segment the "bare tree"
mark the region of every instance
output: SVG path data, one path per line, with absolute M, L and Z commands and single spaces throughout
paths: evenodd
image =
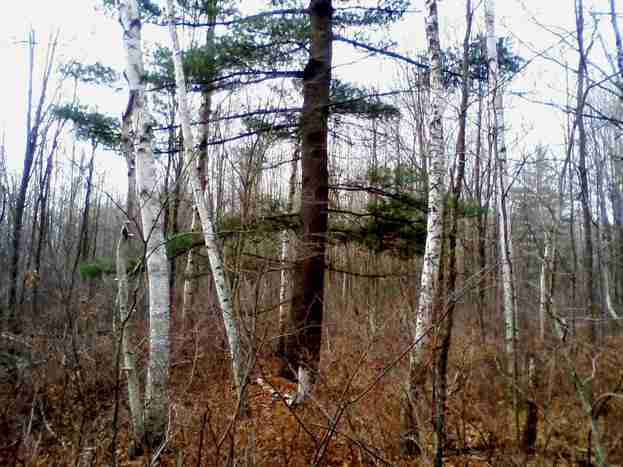
M 4 318 L 4 327 L 16 333 L 21 331 L 20 319 L 17 315 L 17 302 L 19 267 L 19 259 L 21 254 L 22 232 L 26 197 L 32 173 L 32 168 L 35 156 L 37 152 L 40 128 L 44 117 L 44 108 L 47 96 L 49 79 L 52 73 L 58 39 L 58 35 L 52 37 L 46 54 L 41 89 L 36 108 L 33 108 L 33 82 L 35 62 L 34 58 L 36 46 L 35 32 L 31 30 L 29 38 L 29 57 L 27 109 L 26 148 L 20 185 L 15 204 L 9 279 L 8 305 Z
M 584 241 L 583 262 L 585 289 L 585 297 L 586 310 L 591 317 L 595 317 L 596 296 L 593 275 L 593 249 L 591 203 L 588 179 L 587 154 L 587 138 L 584 117 L 584 113 L 586 100 L 587 52 L 584 40 L 584 15 L 583 0 L 576 0 L 575 4 L 576 20 L 576 30 L 579 59 L 576 92 L 576 111 L 575 116 L 578 135 L 578 164 L 577 168 L 580 187 L 580 198 L 582 209 L 582 223 L 584 231 Z M 590 329 L 594 339 L 597 333 L 595 321 L 591 321 Z
M 466 0 L 466 29 L 463 41 L 463 52 L 461 70 L 461 92 L 459 114 L 459 128 L 457 137 L 455 169 L 449 199 L 448 258 L 448 266 L 446 298 L 438 297 L 439 308 L 446 302 L 445 313 L 440 316 L 439 333 L 440 347 L 435 365 L 436 406 L 435 411 L 436 444 L 435 467 L 442 467 L 446 438 L 446 424 L 447 380 L 450 347 L 454 323 L 454 316 L 456 307 L 457 281 L 457 242 L 459 231 L 459 202 L 461 198 L 464 184 L 466 160 L 466 132 L 471 82 L 469 70 L 471 32 L 473 15 L 471 0 Z M 438 289 L 443 294 L 443 286 Z

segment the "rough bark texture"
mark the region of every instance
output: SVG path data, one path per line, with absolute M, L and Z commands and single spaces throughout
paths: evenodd
M 328 219 L 328 138 L 329 96 L 331 77 L 332 51 L 332 23 L 333 9 L 331 0 L 311 0 L 309 8 L 311 27 L 311 38 L 310 57 L 304 72 L 303 91 L 303 105 L 300 128 L 301 139 L 302 175 L 301 217 L 303 229 L 295 266 L 292 304 L 293 338 L 288 340 L 287 351 L 287 361 L 294 368 L 299 367 L 299 374 L 309 372 L 302 379 L 312 384 L 319 364 L 321 344 L 324 301 L 325 256 Z M 299 385 L 298 401 L 305 398 L 305 392 L 309 389 Z
M 142 239 L 142 231 L 137 215 L 136 170 L 136 160 L 134 146 L 134 134 L 132 118 L 132 111 L 133 99 L 129 98 L 128 107 L 122 116 L 121 137 L 121 148 L 122 154 L 126 161 L 127 167 L 127 193 L 125 211 L 126 221 L 125 225 L 129 235 Z M 113 333 L 116 334 L 120 331 L 120 324 L 119 313 L 113 314 Z M 127 257 L 138 254 L 129 244 L 128 249 Z
M 206 245 L 213 277 L 229 343 L 232 361 L 234 384 L 238 390 L 244 389 L 245 371 L 242 359 L 241 340 L 236 317 L 234 311 L 231 290 L 225 271 L 220 249 L 215 232 L 213 215 L 208 190 L 204 190 L 202 181 L 198 170 L 192 170 L 190 174 L 190 182 L 196 207 L 202 224 L 204 240 Z M 179 110 L 184 140 L 184 150 L 187 163 L 195 159 L 194 137 L 191 127 L 191 118 L 190 109 L 186 92 L 186 87 L 180 47 L 175 24 L 175 13 L 173 0 L 167 2 L 169 13 L 169 28 L 173 51 L 176 85 L 179 102 Z M 241 393 L 241 399 L 245 396 Z
M 169 409 L 169 373 L 170 351 L 169 331 L 170 313 L 169 274 L 162 215 L 162 208 L 158 196 L 158 175 L 152 149 L 152 133 L 153 121 L 146 103 L 141 37 L 141 25 L 137 0 L 121 0 L 119 4 L 120 22 L 123 29 L 123 41 L 126 54 L 127 66 L 125 72 L 130 89 L 130 102 L 128 109 L 132 116 L 135 132 L 137 190 L 139 200 L 143 232 L 146 242 L 146 260 L 149 283 L 149 315 L 150 319 L 149 338 L 150 351 L 147 371 L 145 395 L 145 441 L 148 446 L 154 447 L 167 437 Z
M 128 183 L 127 189 L 128 191 L 126 201 L 126 216 L 130 224 L 129 228 L 131 233 L 137 233 L 141 230 L 137 228 L 138 224 L 136 216 L 136 161 L 134 149 L 133 132 L 130 112 L 126 111 L 123 116 L 122 123 L 121 143 L 122 153 L 126 161 L 128 169 L 127 175 Z
M 401 449 L 404 454 L 413 456 L 421 454 L 421 448 L 416 410 L 422 389 L 423 376 L 430 342 L 430 328 L 433 323 L 433 306 L 435 295 L 435 280 L 438 275 L 443 228 L 444 165 L 443 113 L 444 91 L 442 75 L 442 62 L 439 35 L 437 0 L 426 0 L 426 32 L 430 65 L 431 109 L 429 127 L 429 152 L 430 162 L 429 166 L 427 235 L 422 269 L 419 302 L 416 315 L 413 319 L 414 323 L 413 348 L 410 354 L 409 377 L 407 390 L 403 398 L 401 410 Z

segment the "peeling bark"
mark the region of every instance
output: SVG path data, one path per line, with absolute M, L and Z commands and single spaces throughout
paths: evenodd
M 170 342 L 169 337 L 170 315 L 169 273 L 161 206 L 158 195 L 158 175 L 152 149 L 153 129 L 154 122 L 146 102 L 141 38 L 141 25 L 137 0 L 120 0 L 119 5 L 120 22 L 123 29 L 123 41 L 126 54 L 126 76 L 130 90 L 130 99 L 127 111 L 132 117 L 135 134 L 137 188 L 143 232 L 146 242 L 146 261 L 149 286 L 149 345 L 150 349 L 146 380 L 145 397 L 145 442 L 150 447 L 155 447 L 167 438 L 169 411 L 169 384 Z

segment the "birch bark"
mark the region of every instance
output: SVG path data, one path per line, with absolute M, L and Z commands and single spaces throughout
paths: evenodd
M 218 298 L 225 326 L 231 354 L 234 383 L 236 387 L 240 392 L 239 396 L 242 400 L 245 377 L 241 347 L 241 340 L 236 318 L 234 312 L 231 291 L 226 275 L 219 245 L 216 236 L 212 209 L 209 199 L 209 188 L 204 190 L 197 170 L 191 170 L 190 177 L 190 182 L 196 207 L 202 224 L 204 239 L 207 249 Z M 169 13 L 169 28 L 173 52 L 176 86 L 179 103 L 179 111 L 184 139 L 184 149 L 186 161 L 192 161 L 195 157 L 195 148 L 194 137 L 191 127 L 191 117 L 189 104 L 186 91 L 186 82 L 183 68 L 181 51 L 175 23 L 175 9 L 173 0 L 168 0 L 167 5 Z
M 118 285 L 117 303 L 119 310 L 119 329 L 121 333 L 121 350 L 123 357 L 123 365 L 122 369 L 125 373 L 127 378 L 128 400 L 134 437 L 135 449 L 142 444 L 144 437 L 144 412 L 141 404 L 140 383 L 136 366 L 136 359 L 132 348 L 134 335 L 134 327 L 132 321 L 132 314 L 135 310 L 134 304 L 129 304 L 129 288 L 127 270 L 128 253 L 129 249 L 128 245 L 130 237 L 127 227 L 124 225 L 121 230 L 117 248 L 116 268 Z
M 544 341 L 546 333 L 546 325 L 548 316 L 551 314 L 551 302 L 552 298 L 550 294 L 553 267 L 552 260 L 554 252 L 554 233 L 547 231 L 545 233 L 545 239 L 544 252 L 541 266 L 540 279 L 539 319 L 539 333 L 541 341 Z
M 493 126 L 494 150 L 496 155 L 498 168 L 497 173 L 499 178 L 496 193 L 496 201 L 498 212 L 499 249 L 501 253 L 506 351 L 509 359 L 509 365 L 513 365 L 515 348 L 516 334 L 514 300 L 514 291 L 512 273 L 512 240 L 510 234 L 510 213 L 507 207 L 506 198 L 509 187 L 507 168 L 507 148 L 505 142 L 505 123 L 503 98 L 504 88 L 499 75 L 497 40 L 495 29 L 495 0 L 487 0 L 485 4 L 485 15 L 487 42 L 487 51 L 489 67 L 489 83 L 492 88 L 490 94 L 490 103 L 493 114 Z M 513 373 L 512 366 L 509 371 Z
M 426 31 L 430 68 L 431 105 L 429 127 L 429 159 L 427 233 L 421 278 L 419 302 L 414 320 L 413 348 L 410 353 L 409 377 L 407 390 L 402 405 L 402 417 L 401 449 L 404 454 L 412 456 L 420 455 L 422 451 L 416 413 L 416 406 L 421 396 L 426 355 L 430 342 L 430 328 L 433 323 L 433 306 L 435 295 L 436 280 L 440 266 L 440 254 L 443 234 L 444 164 L 443 110 L 444 90 L 442 75 L 442 61 L 439 32 L 437 0 L 426 0 Z
M 127 164 L 128 170 L 127 176 L 128 180 L 126 206 L 126 216 L 131 225 L 130 232 L 134 234 L 133 230 L 139 231 L 136 229 L 138 222 L 136 216 L 136 162 L 133 138 L 132 119 L 129 111 L 132 109 L 127 109 L 122 118 L 122 127 L 121 142 L 122 152 Z
M 212 111 L 212 102 L 213 90 L 211 85 L 207 85 L 208 87 L 202 94 L 202 102 L 200 110 L 200 121 L 199 152 L 196 164 L 196 169 L 202 189 L 205 194 L 206 186 L 206 162 L 208 158 L 208 147 L 209 123 Z M 182 320 L 184 329 L 186 329 L 188 316 L 191 314 L 197 287 L 196 270 L 195 250 L 191 249 L 188 253 L 184 276 Z M 206 46 L 210 60 L 214 60 L 215 27 L 214 23 L 216 19 L 216 10 L 212 4 L 208 18 L 209 25 L 206 40 Z M 196 205 L 193 210 L 191 225 L 191 232 L 199 232 L 201 223 Z
M 516 388 L 517 384 L 516 327 L 515 296 L 514 289 L 512 259 L 513 252 L 511 232 L 511 215 L 506 202 L 510 184 L 508 177 L 507 164 L 508 153 L 505 138 L 504 96 L 504 86 L 499 74 L 497 38 L 495 28 L 495 0 L 486 0 L 485 5 L 485 16 L 490 94 L 490 105 L 493 115 L 491 133 L 493 137 L 493 146 L 497 163 L 496 203 L 498 214 L 498 248 L 500 253 L 505 337 L 505 348 L 507 357 L 508 373 L 512 379 L 510 391 L 512 400 L 515 429 L 515 433 L 519 435 L 518 405 Z
M 152 134 L 153 120 L 146 102 L 141 37 L 141 25 L 137 0 L 120 0 L 119 5 L 119 17 L 123 32 L 123 41 L 126 54 L 126 75 L 130 90 L 130 101 L 128 108 L 135 128 L 136 168 L 137 186 L 143 232 L 146 239 L 146 260 L 149 283 L 149 314 L 150 318 L 149 335 L 150 350 L 146 381 L 145 398 L 145 441 L 149 447 L 156 447 L 167 435 L 169 403 L 169 373 L 170 351 L 169 330 L 170 314 L 169 274 L 162 215 L 162 207 L 158 198 L 158 176 L 152 149 Z

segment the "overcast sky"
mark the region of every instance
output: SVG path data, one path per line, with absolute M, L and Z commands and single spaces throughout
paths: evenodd
M 0 20 L 0 61 L 5 65 L 0 88 L 0 127 L 5 131 L 9 161 L 12 168 L 21 166 L 24 145 L 27 61 L 27 47 L 24 42 L 31 26 L 35 29 L 43 51 L 50 33 L 59 28 L 61 32 L 61 44 L 59 58 L 63 60 L 73 58 L 90 63 L 98 61 L 120 70 L 123 66 L 123 54 L 119 28 L 116 19 L 107 17 L 96 8 L 97 0 L 23 0 L 9 3 Z M 517 49 L 525 59 L 533 60 L 527 69 L 511 86 L 514 91 L 531 92 L 533 98 L 560 100 L 564 97 L 564 74 L 559 67 L 538 57 L 539 53 L 550 49 L 561 40 L 556 35 L 574 29 L 573 0 L 497 0 L 498 34 L 511 34 Z M 522 144 L 532 145 L 540 141 L 553 146 L 562 142 L 561 124 L 563 115 L 541 105 L 529 104 L 523 100 L 513 99 L 509 102 L 512 129 L 514 136 L 521 135 Z M 338 72 L 341 76 L 365 82 L 383 88 L 395 75 L 394 65 L 388 60 L 362 59 L 342 44 L 336 46 L 334 56 Z M 439 3 L 442 27 L 442 47 L 461 41 L 464 30 L 464 0 L 444 0 Z M 392 36 L 399 44 L 399 51 L 408 53 L 425 48 L 423 13 L 414 12 L 393 29 Z M 81 98 L 84 103 L 98 106 L 100 111 L 119 114 L 125 102 L 125 92 L 114 95 L 86 88 Z M 587 6 L 607 12 L 609 0 L 586 2 Z M 609 21 L 604 16 L 602 29 L 609 44 L 613 42 Z M 413 9 L 423 10 L 423 0 L 413 2 Z M 263 2 L 253 1 L 256 10 L 260 10 Z M 570 56 L 571 65 L 576 66 L 577 57 Z M 479 16 L 477 26 L 483 21 Z

